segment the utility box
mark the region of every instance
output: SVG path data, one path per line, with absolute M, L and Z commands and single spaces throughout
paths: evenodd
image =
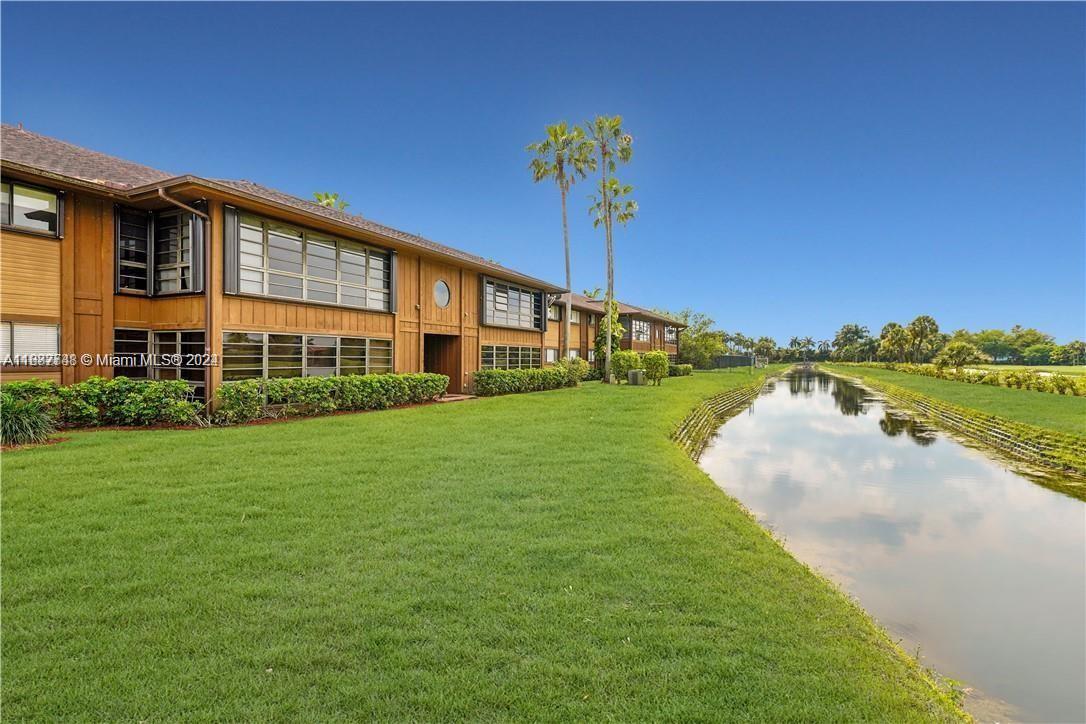
M 645 385 L 645 370 L 641 369 L 628 370 L 628 383 L 631 385 Z

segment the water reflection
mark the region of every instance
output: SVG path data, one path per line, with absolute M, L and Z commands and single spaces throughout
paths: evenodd
M 919 647 L 929 665 L 1018 707 L 1017 716 L 1032 721 L 1082 721 L 1086 718 L 1083 685 L 1086 675 L 1086 519 L 1082 502 L 1036 485 L 1006 470 L 983 455 L 902 414 L 891 411 L 855 385 L 818 373 L 790 376 L 758 398 L 750 415 L 738 416 L 725 425 L 700 460 L 707 473 L 786 539 L 789 550 L 844 585 L 909 651 Z

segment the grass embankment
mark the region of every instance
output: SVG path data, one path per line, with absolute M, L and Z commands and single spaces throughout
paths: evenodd
M 751 379 L 746 371 L 668 379 L 661 388 L 602 385 L 445 405 L 227 429 L 80 433 L 63 443 L 3 455 L 3 628 L 4 716 L 8 720 L 305 719 L 460 719 L 868 721 L 953 719 L 960 714 L 847 598 L 796 562 L 729 499 L 667 437 L 698 400 Z
M 841 366 L 819 363 L 821 367 L 852 377 L 869 378 L 896 385 L 921 394 L 993 415 L 1047 429 L 1086 437 L 1086 398 L 947 380 L 876 368 L 857 366 Z

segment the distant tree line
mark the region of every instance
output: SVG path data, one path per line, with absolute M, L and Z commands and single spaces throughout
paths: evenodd
M 922 363 L 930 362 L 955 367 L 986 362 L 1037 365 L 1065 365 L 1086 364 L 1086 343 L 1079 339 L 1060 346 L 1050 334 L 1017 325 L 1010 330 L 986 329 L 974 332 L 962 328 L 949 333 L 942 332 L 933 316 L 921 315 L 904 325 L 893 321 L 884 325 L 878 335 L 872 335 L 868 327 L 855 323 L 843 324 L 832 340 L 816 340 L 808 336 L 792 336 L 784 346 L 769 336 L 754 337 L 718 329 L 713 319 L 702 313 L 686 308 L 679 313 L 656 310 L 681 321 L 688 326 L 680 332 L 680 361 L 701 368 L 712 367 L 714 357 L 726 354 L 752 354 L 776 362 L 819 361 L 833 360 L 858 362 L 873 361 Z

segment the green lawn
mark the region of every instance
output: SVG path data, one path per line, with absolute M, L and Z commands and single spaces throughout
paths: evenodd
M 1074 397 L 1042 392 L 953 381 L 876 368 L 849 366 L 820 365 L 848 376 L 873 378 L 958 405 L 1013 420 L 1068 433 L 1086 436 L 1086 397 Z
M 661 388 L 587 384 L 579 389 L 230 429 L 83 433 L 65 443 L 3 454 L 3 700 L 5 720 L 329 720 L 565 720 L 922 721 L 958 718 L 959 712 L 854 605 L 788 555 L 668 440 L 670 431 L 698 399 L 751 379 L 745 370 L 665 380 Z
M 1059 373 L 1071 376 L 1081 376 L 1086 375 L 1086 365 L 1046 365 L 1038 366 L 1006 364 L 983 364 L 979 365 L 972 365 L 971 368 L 994 370 L 1000 371 L 1023 370 L 1033 370 L 1039 372 Z

